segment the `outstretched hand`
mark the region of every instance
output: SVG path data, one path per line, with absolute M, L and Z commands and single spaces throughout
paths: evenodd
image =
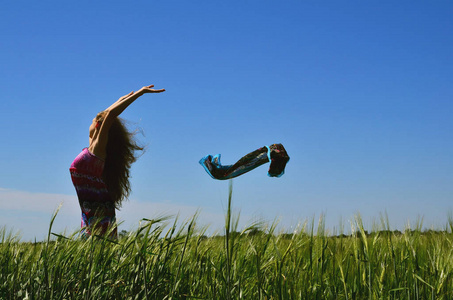
M 121 102 L 125 100 L 130 98 L 134 100 L 146 93 L 160 93 L 165 91 L 165 89 L 151 89 L 155 86 L 153 85 L 148 85 L 150 86 L 145 86 L 136 92 L 133 91 L 123 96 L 118 99 L 118 102 Z
M 154 85 L 150 85 L 148 86 L 142 87 L 139 91 L 139 92 L 146 93 L 160 93 L 165 91 L 165 89 L 151 89 L 155 86 Z

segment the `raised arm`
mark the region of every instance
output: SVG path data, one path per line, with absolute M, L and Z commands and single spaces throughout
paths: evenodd
M 132 92 L 120 98 L 108 108 L 104 111 L 113 118 L 119 116 L 125 109 L 137 99 L 141 96 L 146 93 L 160 93 L 165 91 L 165 89 L 151 89 L 155 86 L 153 85 L 149 85 L 151 86 L 146 86 L 142 88 L 138 91 L 136 92 Z
M 142 88 L 136 92 L 132 92 L 120 98 L 104 111 L 103 121 L 96 127 L 95 132 L 90 140 L 89 150 L 96 155 L 105 159 L 106 147 L 108 140 L 108 135 L 112 124 L 116 117 L 117 117 L 130 105 L 136 100 L 143 95 L 147 93 L 160 93 L 165 91 L 165 89 L 153 89 L 154 85 L 150 85 Z

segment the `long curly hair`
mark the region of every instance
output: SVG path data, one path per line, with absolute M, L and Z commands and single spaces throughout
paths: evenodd
M 103 179 L 112 198 L 117 209 L 121 207 L 122 201 L 127 199 L 131 192 L 130 177 L 130 167 L 138 158 L 134 151 L 142 151 L 145 149 L 138 145 L 134 137 L 137 132 L 130 132 L 125 125 L 124 120 L 118 117 L 116 117 L 109 131 L 106 149 L 106 156 L 103 174 Z M 95 119 L 99 122 L 102 122 L 106 112 L 100 112 Z

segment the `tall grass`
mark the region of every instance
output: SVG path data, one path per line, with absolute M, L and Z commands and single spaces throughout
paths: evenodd
M 342 231 L 337 235 L 329 234 L 325 228 L 325 220 L 321 217 L 316 227 L 314 220 L 304 223 L 293 233 L 276 233 L 276 223 L 254 224 L 238 232 L 238 217 L 232 213 L 232 189 L 231 185 L 225 219 L 225 233 L 219 236 L 205 236 L 205 228 L 199 228 L 196 223 L 197 215 L 189 220 L 181 222 L 176 218 L 143 219 L 139 228 L 116 241 L 96 236 L 81 241 L 77 233 L 68 236 L 52 233 L 51 228 L 55 215 L 52 219 L 47 240 L 39 243 L 25 243 L 5 228 L 0 230 L 0 299 L 453 299 L 453 236 L 451 230 L 452 219 L 443 231 L 421 231 L 421 223 L 413 229 L 409 228 L 403 232 L 391 231 L 386 216 L 381 217 L 381 225 L 375 225 L 372 232 L 366 232 L 359 214 L 350 222 L 352 235 L 344 235 Z

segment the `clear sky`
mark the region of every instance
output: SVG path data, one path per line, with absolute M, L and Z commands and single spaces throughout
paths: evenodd
M 264 145 L 283 143 L 291 158 L 284 176 L 278 179 L 267 177 L 267 165 L 234 179 L 233 204 L 244 224 L 261 219 L 271 222 L 277 219 L 287 229 L 307 220 L 325 215 L 327 229 L 332 230 L 360 213 L 369 229 L 386 212 L 393 229 L 400 229 L 422 217 L 425 228 L 443 228 L 453 207 L 453 2 L 447 1 L 21 1 L 3 3 L 0 12 L 0 117 L 0 226 L 19 231 L 24 239 L 45 237 L 51 215 L 61 201 L 64 206 L 57 217 L 54 231 L 75 231 L 80 225 L 80 212 L 68 168 L 74 158 L 88 143 L 88 129 L 93 117 L 121 96 L 148 84 L 168 90 L 164 94 L 145 95 L 124 112 L 123 117 L 130 121 L 131 128 L 140 128 L 144 134 L 138 137 L 149 148 L 132 168 L 132 195 L 117 215 L 123 222 L 119 230 L 136 227 L 140 219 L 179 213 L 184 219 L 200 209 L 199 223 L 221 231 L 228 192 L 228 182 L 212 180 L 197 162 L 205 155 L 222 153 L 222 163 L 233 163 L 242 156 Z

